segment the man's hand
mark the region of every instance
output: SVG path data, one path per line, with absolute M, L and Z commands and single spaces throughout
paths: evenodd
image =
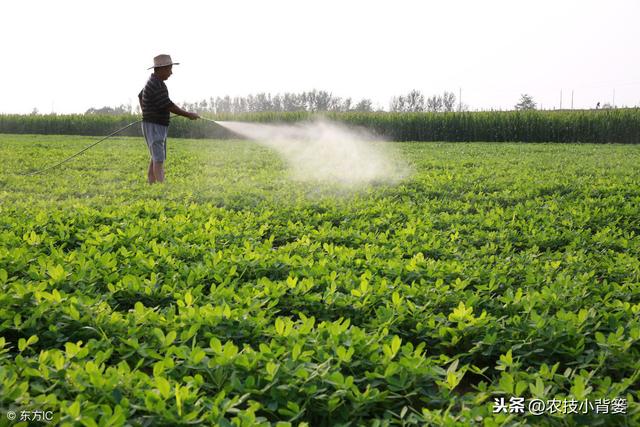
M 169 106 L 169 111 L 174 114 L 182 116 L 190 119 L 191 120 L 195 120 L 200 118 L 200 117 L 197 113 L 189 112 L 186 111 L 174 104 L 171 104 L 170 108 Z

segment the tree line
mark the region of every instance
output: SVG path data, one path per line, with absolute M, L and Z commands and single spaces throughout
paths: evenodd
M 230 97 L 230 96 L 211 98 L 192 103 L 183 103 L 184 107 L 189 110 L 219 114 L 224 113 L 282 112 L 371 112 L 375 111 L 372 100 L 365 98 L 355 102 L 351 97 L 345 98 L 338 97 L 329 92 L 313 90 L 309 92 L 277 94 L 273 96 L 269 93 L 261 93 L 244 97 Z M 392 98 L 388 112 L 435 112 L 466 111 L 468 107 L 460 104 L 456 105 L 456 97 L 453 93 L 445 91 L 442 95 L 436 95 L 426 98 L 423 93 L 417 90 L 413 90 L 406 94 Z
M 385 110 L 374 106 L 370 99 L 364 98 L 356 102 L 351 98 L 342 98 L 322 90 L 314 90 L 309 92 L 276 94 L 264 93 L 253 94 L 246 96 L 235 96 L 213 97 L 194 102 L 185 102 L 179 103 L 183 108 L 200 113 L 225 114 L 259 113 L 268 112 L 305 112 L 309 113 L 322 112 L 379 112 Z M 469 107 L 456 98 L 454 93 L 446 91 L 440 95 L 436 94 L 426 97 L 420 90 L 412 90 L 406 94 L 392 97 L 387 112 L 440 112 L 469 111 Z M 115 107 L 90 108 L 85 111 L 84 115 L 116 115 L 133 113 L 140 114 L 140 105 L 132 105 L 122 104 Z M 519 102 L 513 106 L 515 111 L 537 110 L 537 105 L 532 96 L 528 94 L 521 94 Z M 601 106 L 599 102 L 595 109 L 610 109 L 615 107 L 606 103 Z M 33 109 L 32 115 L 39 114 L 38 109 Z
M 344 98 L 334 95 L 330 92 L 322 90 L 314 90 L 300 93 L 291 93 L 287 92 L 282 94 L 261 93 L 244 96 L 237 96 L 211 97 L 194 102 L 185 102 L 179 103 L 183 108 L 200 113 L 224 114 L 229 113 L 290 112 L 371 112 L 384 110 L 374 107 L 372 99 L 364 98 L 357 101 L 350 97 Z M 417 90 L 413 90 L 405 95 L 393 97 L 390 103 L 388 111 L 393 112 L 434 112 L 467 111 L 468 107 L 462 104 L 456 105 L 456 97 L 453 93 L 445 91 L 442 95 L 433 95 L 426 98 L 423 93 Z M 132 112 L 140 114 L 140 106 L 123 104 L 115 107 L 89 108 L 84 114 L 114 115 Z
M 273 95 L 269 93 L 260 93 L 253 95 L 232 97 L 228 96 L 205 99 L 198 102 L 186 102 L 182 104 L 185 109 L 201 113 L 205 112 L 217 114 L 234 113 L 279 112 L 374 112 L 372 100 L 364 98 L 356 102 L 351 98 L 343 98 L 336 96 L 329 92 L 321 90 L 314 90 L 308 92 L 279 94 Z
M 469 110 L 467 106 L 459 102 L 456 107 L 456 97 L 454 93 L 446 91 L 441 95 L 435 95 L 425 98 L 424 94 L 418 90 L 411 90 L 408 94 L 395 97 L 391 99 L 390 112 L 442 112 L 465 111 Z

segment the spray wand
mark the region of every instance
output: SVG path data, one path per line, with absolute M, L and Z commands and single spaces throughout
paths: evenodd
M 221 125 L 217 122 L 211 119 L 209 119 L 205 117 L 199 116 L 201 120 L 202 119 L 206 121 L 208 121 L 217 125 L 219 126 Z

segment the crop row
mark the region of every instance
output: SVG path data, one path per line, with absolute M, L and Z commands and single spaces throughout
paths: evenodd
M 491 141 L 611 143 L 640 143 L 640 109 L 618 109 L 613 110 L 477 112 L 447 113 L 326 113 L 324 116 L 336 121 L 365 128 L 392 141 Z M 0 115 L 0 133 L 105 135 L 140 118 L 132 115 Z M 169 136 L 191 138 L 227 138 L 238 137 L 223 128 L 204 121 L 192 122 L 180 118 L 173 120 Z M 284 122 L 288 123 L 310 120 L 317 116 L 310 113 L 298 112 L 294 113 L 267 113 L 221 114 L 210 116 L 216 120 L 233 120 L 275 123 Z M 140 136 L 140 126 L 126 130 L 123 135 Z

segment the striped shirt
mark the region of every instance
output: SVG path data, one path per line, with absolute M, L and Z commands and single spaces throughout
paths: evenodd
M 169 97 L 167 88 L 164 82 L 152 74 L 144 87 L 138 96 L 141 101 L 141 105 L 143 116 L 143 121 L 168 126 L 170 119 L 170 113 L 169 109 L 173 104 Z

